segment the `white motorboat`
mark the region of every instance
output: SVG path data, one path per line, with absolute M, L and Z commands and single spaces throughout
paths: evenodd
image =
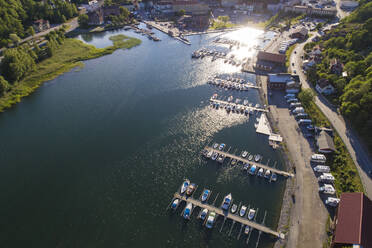
M 186 207 L 183 214 L 184 219 L 185 219 L 189 220 L 191 215 L 191 210 L 192 212 L 193 205 L 192 203 L 188 203 L 186 206 Z
M 211 157 L 212 160 L 216 160 L 219 154 L 216 152 L 214 152 Z
M 213 226 L 215 220 L 216 214 L 215 212 L 211 212 L 208 216 L 207 222 L 206 223 L 206 227 L 209 229 L 211 229 Z
M 261 158 L 261 155 L 257 154 L 256 154 L 254 158 L 257 163 Z
M 214 143 L 213 148 L 216 149 L 218 148 L 219 144 L 218 143 Z
M 275 182 L 276 180 L 277 182 L 277 175 L 274 173 L 272 173 L 271 178 L 270 180 Z
M 186 191 L 186 195 L 191 196 L 195 190 L 196 189 L 196 185 L 193 183 L 192 183 L 187 187 Z
M 253 154 L 249 155 L 248 159 L 250 162 L 253 158 L 253 155 L 251 155 Z
M 248 152 L 247 151 L 243 151 L 241 156 L 244 158 L 246 158 L 248 154 Z
M 267 179 L 271 179 L 270 178 L 271 171 L 270 170 L 266 170 L 265 175 L 264 173 L 264 177 Z
M 190 182 L 187 178 L 183 183 L 181 187 L 180 192 L 181 194 L 185 193 L 185 192 L 190 184 Z
M 249 226 L 246 226 L 244 232 L 247 236 L 248 235 L 250 230 Z
M 248 213 L 248 216 L 247 216 L 249 220 L 252 220 L 254 217 L 256 213 L 256 210 L 252 209 L 250 209 Z
M 181 201 L 177 198 L 178 199 L 175 199 L 172 203 L 171 207 L 172 209 L 176 209 L 178 205 L 180 202 Z
M 258 171 L 257 175 L 261 177 L 262 177 L 264 173 L 264 169 L 262 168 L 261 167 Z
M 246 213 L 247 207 L 243 205 L 240 210 L 239 214 L 242 218 Z
M 211 158 L 211 157 L 213 154 L 213 150 L 212 150 L 208 152 L 206 156 L 207 158 Z
M 221 143 L 219 147 L 219 150 L 223 151 L 222 150 L 224 149 L 225 145 L 224 143 Z
M 233 214 L 237 211 L 237 207 L 239 207 L 235 204 L 233 204 L 231 208 L 231 213 L 233 213 Z
M 204 208 L 206 209 L 203 209 L 199 217 L 200 217 L 201 220 L 204 220 L 206 217 L 208 213 L 208 209 Z
M 211 191 L 207 189 L 205 190 L 204 191 L 202 195 L 201 200 L 203 202 L 204 202 L 208 199 L 210 192 Z
M 227 211 L 231 203 L 232 197 L 231 193 L 227 194 L 229 195 L 226 195 L 221 206 L 222 209 L 226 211 Z

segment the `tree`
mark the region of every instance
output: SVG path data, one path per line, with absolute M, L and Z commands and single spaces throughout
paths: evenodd
M 21 40 L 18 36 L 17 34 L 13 33 L 9 35 L 9 37 L 12 41 L 14 45 L 18 46 L 18 45 Z
M 226 23 L 230 20 L 229 16 L 218 16 L 218 20 L 223 22 Z
M 315 94 L 311 88 L 303 90 L 299 93 L 298 97 L 301 101 L 301 103 L 305 106 L 309 106 L 310 104 L 314 99 Z
M 122 6 L 120 6 L 120 15 L 126 19 L 128 19 L 130 14 L 129 10 L 126 8 Z
M 89 22 L 89 18 L 87 14 L 83 14 L 79 16 L 78 19 L 79 26 L 82 28 L 87 28 L 89 27 L 88 20 Z
M 177 12 L 177 16 L 179 16 L 180 17 L 185 15 L 186 11 L 183 9 L 182 9 Z
M 33 37 L 35 34 L 34 28 L 31 26 L 27 29 L 27 34 Z
M 8 82 L 1 76 L 0 77 L 0 96 L 2 96 L 5 92 L 9 90 L 10 86 Z

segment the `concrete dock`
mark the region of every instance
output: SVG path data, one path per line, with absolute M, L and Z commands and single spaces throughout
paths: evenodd
M 212 147 L 207 146 L 203 149 L 205 149 L 209 151 L 213 151 L 224 155 L 228 158 L 235 159 L 244 163 L 247 163 L 255 165 L 266 170 L 269 170 L 274 173 L 287 177 L 294 177 L 294 174 L 271 167 L 268 166 L 254 161 L 249 161 L 249 160 L 233 154 L 231 154 L 227 152 L 221 151 L 217 149 L 212 148 Z
M 144 21 L 144 23 L 166 34 L 167 34 L 175 39 L 180 41 L 188 45 L 191 45 L 190 41 L 189 41 L 185 38 L 180 37 L 180 33 L 178 29 L 176 28 L 168 28 L 167 26 L 163 26 L 158 23 L 154 21 Z
M 246 225 L 259 231 L 262 232 L 272 235 L 278 238 L 282 239 L 286 238 L 284 234 L 273 230 L 268 227 L 265 226 L 249 220 L 250 219 L 240 217 L 239 215 L 229 213 L 229 211 L 225 212 L 221 209 L 216 207 L 215 206 L 203 203 L 202 202 L 191 197 L 187 197 L 184 195 L 179 194 L 181 193 L 176 192 L 173 199 L 179 199 L 188 203 L 192 203 L 194 208 L 199 207 L 203 209 L 206 208 L 210 212 L 214 212 L 218 215 L 224 217 L 225 219 L 229 219 L 235 222 L 237 222 L 243 225 Z

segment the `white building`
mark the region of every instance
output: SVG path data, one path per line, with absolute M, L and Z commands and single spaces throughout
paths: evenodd
M 335 89 L 331 83 L 327 80 L 326 79 L 322 79 L 318 81 L 315 88 L 320 94 L 329 95 L 333 93 L 334 93 Z
M 359 5 L 360 4 L 356 1 L 348 0 L 341 0 L 341 8 L 347 10 L 351 10 L 357 8 Z

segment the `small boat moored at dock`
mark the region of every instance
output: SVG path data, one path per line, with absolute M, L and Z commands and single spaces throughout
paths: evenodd
M 221 143 L 219 147 L 219 150 L 222 151 L 224 149 L 225 145 L 224 143 Z
M 260 168 L 258 171 L 257 175 L 261 177 L 264 175 L 264 171 L 263 168 Z
M 248 160 L 251 161 L 252 161 L 253 157 L 252 153 L 250 156 L 249 154 Z
M 211 212 L 208 216 L 208 218 L 206 223 L 206 227 L 209 229 L 211 229 L 212 228 L 215 221 L 216 215 L 216 213 L 215 212 Z
M 234 213 L 232 214 L 236 213 L 237 209 L 238 206 L 235 204 L 233 204 L 231 208 L 231 213 Z
M 184 219 L 189 220 L 191 215 L 191 211 L 193 207 L 192 203 L 188 203 L 186 206 L 186 207 L 183 214 Z
M 244 158 L 246 158 L 248 154 L 248 152 L 247 151 L 243 151 L 241 156 Z
M 201 200 L 203 202 L 204 202 L 208 199 L 210 192 L 211 191 L 207 189 L 205 190 L 204 191 L 202 195 Z
M 257 169 L 256 165 L 252 165 L 249 171 L 250 174 L 253 175 L 256 173 L 256 167 Z
M 248 216 L 247 216 L 249 220 L 252 220 L 254 217 L 256 213 L 256 210 L 252 209 L 250 209 L 248 213 Z
M 171 207 L 172 209 L 176 209 L 178 206 L 180 202 L 180 201 L 177 197 L 172 203 Z
M 221 206 L 222 210 L 228 211 L 226 210 L 228 210 L 231 203 L 232 197 L 231 193 L 227 194 L 229 195 L 226 195 L 223 201 Z
M 275 182 L 276 180 L 277 182 L 277 175 L 274 173 L 272 173 L 271 178 L 270 180 Z
M 239 214 L 241 217 L 245 217 L 244 216 L 246 213 L 247 207 L 243 205 L 240 210 Z
M 187 178 L 183 183 L 181 187 L 180 192 L 181 194 L 185 193 L 185 192 L 190 184 L 190 182 Z
M 193 195 L 192 194 L 195 190 L 196 189 L 196 185 L 193 183 L 189 185 L 186 190 L 186 195 L 191 196 L 189 195 Z
M 204 208 L 200 214 L 200 216 L 199 216 L 201 220 L 204 220 L 208 214 L 208 209 L 205 208 L 205 210 Z
M 249 226 L 246 226 L 244 232 L 247 236 L 248 235 L 250 230 Z

